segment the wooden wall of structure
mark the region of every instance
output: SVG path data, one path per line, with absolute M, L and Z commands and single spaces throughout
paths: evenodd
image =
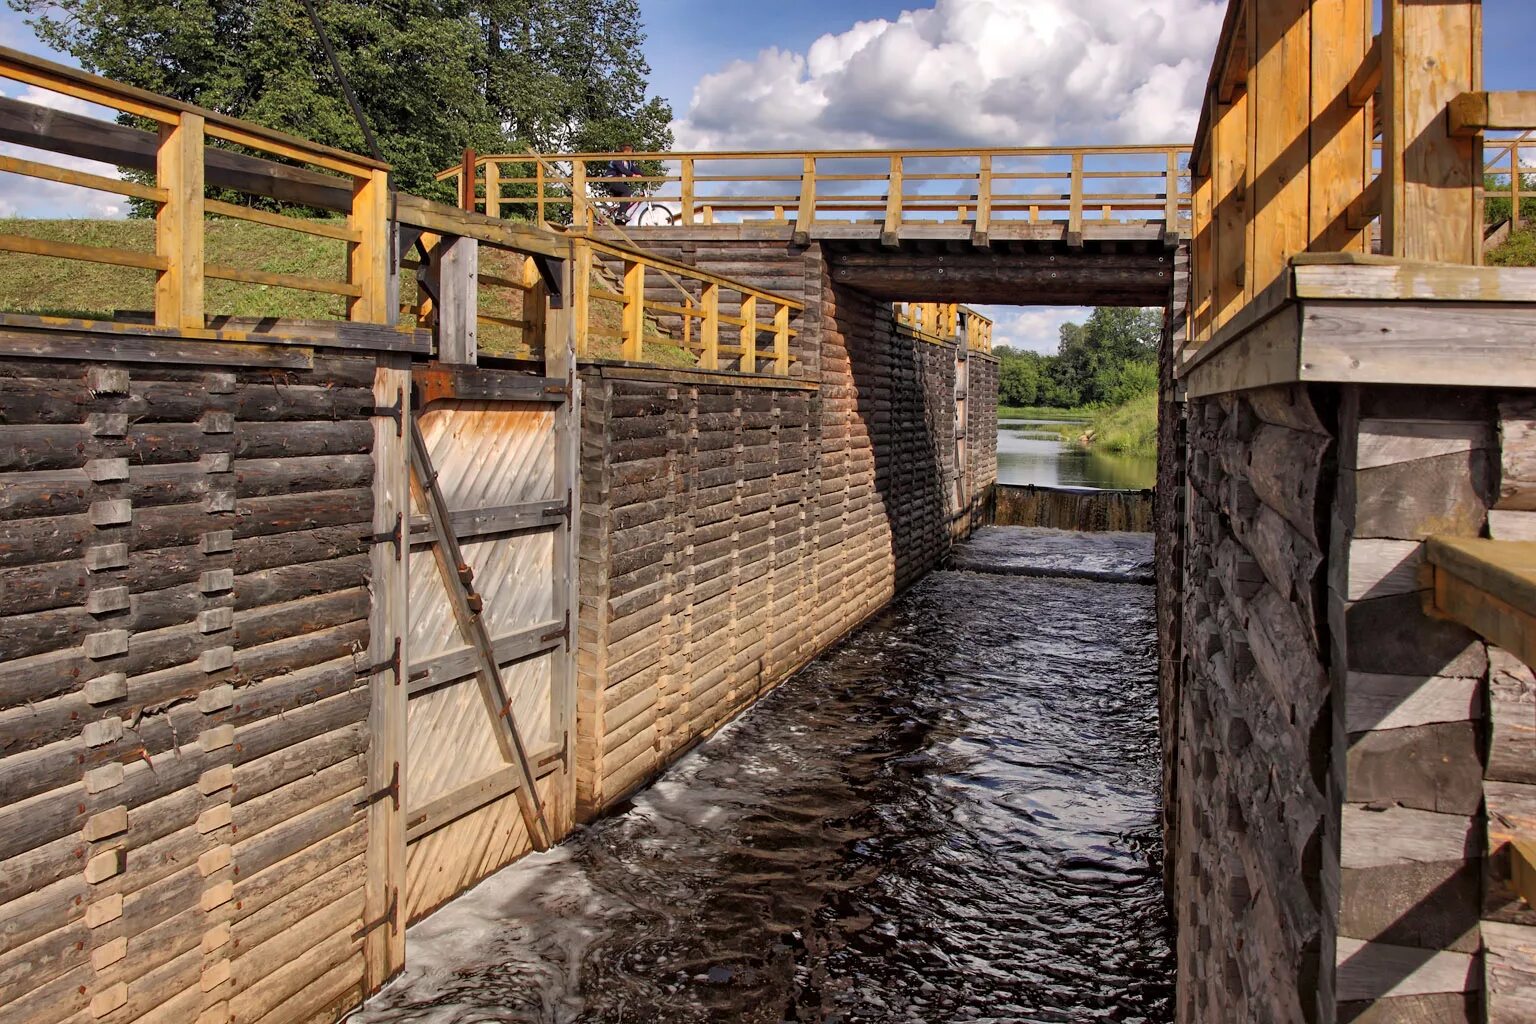
M 955 347 L 920 340 L 894 324 L 889 304 L 828 282 L 818 251 L 738 242 L 711 248 L 701 244 L 674 255 L 805 301 L 816 344 L 801 346 L 795 381 L 597 364 L 584 370 L 578 803 L 585 817 L 609 807 L 885 604 L 947 553 L 952 541 L 978 524 L 995 471 L 996 362 L 973 352 L 967 431 L 976 439 L 963 482 L 955 474 Z
M 353 662 L 368 645 L 375 355 L 303 351 L 214 344 L 194 359 L 172 342 L 146 362 L 0 361 L 0 858 L 0 1003 L 9 1022 L 330 1019 L 363 994 L 360 928 L 364 915 L 364 768 L 369 700 Z

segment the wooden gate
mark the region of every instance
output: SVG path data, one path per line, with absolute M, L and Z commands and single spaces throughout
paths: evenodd
M 574 467 L 567 381 L 461 366 L 416 371 L 413 410 L 405 417 L 411 492 L 407 657 L 408 696 L 401 799 L 407 848 L 402 910 L 409 923 L 531 849 L 545 849 L 569 827 L 569 753 L 574 711 L 574 605 L 570 577 L 573 548 L 570 511 Z

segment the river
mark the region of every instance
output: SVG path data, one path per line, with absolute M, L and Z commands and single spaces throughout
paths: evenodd
M 1127 456 L 1093 450 L 1063 439 L 1057 428 L 1064 425 L 1056 421 L 1033 419 L 1005 419 L 998 423 L 997 470 L 998 482 L 1004 484 L 1048 486 L 1074 486 L 1113 489 L 1152 489 L 1156 480 L 1156 460 L 1152 457 Z
M 477 1024 L 494 1021 L 627 1022 L 1106 1022 L 1162 1024 L 1171 1018 L 1172 970 L 1161 895 L 1153 594 L 1143 583 L 1070 581 L 1014 575 L 1032 565 L 1093 564 L 1111 578 L 1145 579 L 1151 538 L 989 528 L 957 552 L 954 569 L 933 572 L 844 642 L 817 660 L 627 803 L 550 851 L 515 863 L 409 931 L 407 970 L 353 1018 L 357 1023 Z

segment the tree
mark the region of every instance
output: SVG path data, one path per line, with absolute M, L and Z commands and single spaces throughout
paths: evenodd
M 1032 406 L 1039 402 L 1042 356 L 1033 352 L 1016 350 L 1007 346 L 1000 346 L 992 351 L 999 361 L 998 399 L 1000 404 L 1015 407 Z
M 1536 223 L 1536 173 L 1521 173 L 1521 213 L 1523 222 L 1528 225 Z M 1485 206 L 1485 223 L 1489 226 L 1495 226 L 1511 218 L 1513 204 L 1510 197 L 1487 199 Z M 1490 192 L 1510 192 L 1511 174 L 1485 174 L 1485 189 Z
M 466 145 L 483 152 L 517 152 L 529 144 L 537 147 L 670 146 L 670 108 L 645 96 L 649 70 L 642 55 L 637 0 L 487 0 L 316 0 L 317 10 L 401 189 L 451 201 L 451 189 L 436 182 L 434 173 L 457 162 Z M 48 44 L 77 58 L 85 70 L 355 153 L 367 150 L 300 0 L 191 0 L 170 4 L 147 0 L 7 0 Z

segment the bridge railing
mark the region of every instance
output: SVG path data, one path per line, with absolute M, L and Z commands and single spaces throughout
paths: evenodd
M 695 367 L 705 370 L 791 376 L 799 357 L 793 346 L 803 303 L 686 265 L 591 238 L 573 237 L 573 315 L 576 325 L 576 352 L 578 359 L 611 358 L 629 362 Z
M 973 351 L 990 352 L 993 321 L 968 307 L 957 303 L 895 303 L 893 308 L 894 319 L 897 324 L 910 330 L 925 340 L 936 342 L 957 342 L 963 338 L 968 348 Z
M 833 151 L 803 151 L 467 155 L 463 164 L 440 172 L 439 179 L 456 183 L 464 206 L 495 216 L 589 227 L 593 202 L 616 208 L 644 203 L 660 204 L 683 226 L 747 220 L 792 223 L 802 232 L 820 225 L 878 221 L 890 232 L 912 223 L 959 222 L 984 235 L 995 222 L 1065 221 L 1070 231 L 1094 222 L 1152 221 L 1173 224 L 1188 216 L 1191 198 L 1187 185 L 1188 148 L 1173 146 L 1104 146 L 1100 147 Z M 613 177 L 609 166 L 620 159 L 636 161 L 656 171 L 638 178 Z M 622 183 L 637 187 L 632 198 L 608 196 L 608 187 Z
M 395 322 L 389 303 L 388 165 L 84 73 L 7 48 L 0 48 L 0 78 L 101 107 L 106 117 L 90 117 L 17 99 L 0 97 L 0 140 L 35 151 L 30 157 L 0 155 L 0 173 L 119 196 L 152 210 L 154 226 L 151 247 L 136 248 L 57 238 L 14 219 L 0 236 L 0 251 L 27 257 L 50 257 L 130 268 L 153 275 L 154 324 L 191 333 L 206 329 L 208 281 L 340 296 L 350 321 L 379 324 Z M 235 219 L 336 242 L 335 273 L 287 273 L 225 263 L 209 258 L 204 221 L 210 216 Z M 284 205 L 329 211 L 338 217 L 297 217 L 279 212 Z M 107 120 L 119 112 L 156 125 L 152 132 Z M 118 167 L 132 172 L 127 178 L 111 176 Z

